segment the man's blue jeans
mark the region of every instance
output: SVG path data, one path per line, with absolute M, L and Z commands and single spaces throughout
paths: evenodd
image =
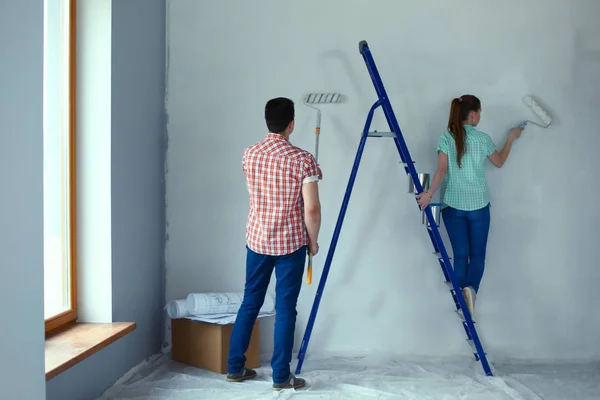
M 275 308 L 276 312 L 274 331 L 274 350 L 271 363 L 274 383 L 283 383 L 289 378 L 297 313 L 296 309 L 297 301 L 301 287 L 308 247 L 304 246 L 295 252 L 287 255 L 277 256 L 261 255 L 247 248 L 246 279 L 243 302 L 238 312 L 231 336 L 228 364 L 228 373 L 240 373 L 244 366 L 247 359 L 244 355 L 248 348 L 252 331 L 259 311 L 263 304 L 273 269 L 275 269 L 276 283 Z
M 454 257 L 454 271 L 460 287 L 463 288 L 471 286 L 476 292 L 478 292 L 484 271 L 488 235 L 490 224 L 490 204 L 478 210 L 470 211 L 463 211 L 455 209 L 451 207 L 445 207 L 442 211 L 443 220 L 452 246 Z

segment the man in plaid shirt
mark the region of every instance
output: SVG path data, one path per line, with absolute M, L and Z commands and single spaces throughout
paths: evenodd
M 294 103 L 288 98 L 275 98 L 267 102 L 265 109 L 265 120 L 269 132 L 263 140 L 251 146 L 244 151 L 242 159 L 242 168 L 245 174 L 250 200 L 250 206 L 246 231 L 247 254 L 246 263 L 246 279 L 243 302 L 238 312 L 231 337 L 228 364 L 228 381 L 236 382 L 256 377 L 256 371 L 245 367 L 245 356 L 256 319 L 264 300 L 273 270 L 276 277 L 276 313 L 274 339 L 274 350 L 271 364 L 273 371 L 273 388 L 277 390 L 304 387 L 304 379 L 294 377 L 290 370 L 297 310 L 296 306 L 302 282 L 307 251 L 314 255 L 318 252 L 318 237 L 321 219 L 320 203 L 318 193 L 318 182 L 323 176 L 315 159 L 310 153 L 291 144 L 289 138 L 294 129 Z

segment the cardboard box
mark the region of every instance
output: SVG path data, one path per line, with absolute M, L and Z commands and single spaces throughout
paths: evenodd
M 230 338 L 234 324 L 220 325 L 184 319 L 171 319 L 172 343 L 172 360 L 221 374 L 227 373 Z M 254 327 L 248 349 L 245 355 L 247 359 L 246 366 L 250 368 L 260 368 L 260 351 L 259 320 L 257 320 Z

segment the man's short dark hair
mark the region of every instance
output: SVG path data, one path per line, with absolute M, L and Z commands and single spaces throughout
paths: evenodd
M 266 104 L 265 109 L 265 118 L 267 127 L 271 133 L 276 133 L 280 134 L 283 133 L 295 116 L 294 105 L 293 101 L 287 98 L 280 97 L 269 100 Z

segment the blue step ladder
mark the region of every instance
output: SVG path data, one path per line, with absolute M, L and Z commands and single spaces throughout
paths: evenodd
M 363 57 L 377 93 L 378 99 L 373 105 L 368 113 L 341 208 L 324 266 L 307 326 L 298 356 L 299 361 L 295 373 L 300 374 L 323 292 L 353 187 L 365 144 L 368 137 L 386 137 L 393 138 L 406 172 L 410 175 L 415 186 L 416 193 L 421 193 L 423 189 L 417 173 L 385 89 L 366 41 L 360 41 L 359 46 L 359 52 Z M 434 254 L 437 258 L 445 278 L 445 283 L 448 287 L 455 303 L 457 313 L 460 317 L 467 337 L 467 342 L 471 347 L 476 360 L 480 361 L 486 375 L 493 376 L 492 372 L 476 330 L 475 324 L 468 310 L 464 297 L 455 277 L 454 271 L 430 207 L 426 207 L 425 212 L 428 221 L 427 228 L 434 250 Z M 391 132 L 369 132 L 375 110 L 381 106 Z

